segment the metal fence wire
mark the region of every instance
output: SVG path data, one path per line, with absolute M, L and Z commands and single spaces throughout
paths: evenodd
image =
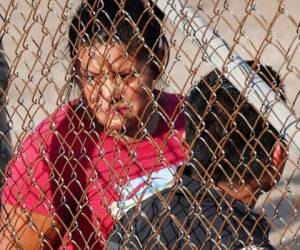
M 300 2 L 292 0 L 83 0 L 8 0 L 0 2 L 0 117 L 0 174 L 1 178 L 0 249 L 235 249 L 300 249 L 300 131 L 299 127 L 300 99 L 299 18 Z

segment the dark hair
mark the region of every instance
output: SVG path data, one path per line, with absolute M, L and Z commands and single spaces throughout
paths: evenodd
M 126 0 L 90 0 L 80 6 L 71 22 L 69 33 L 69 46 L 71 59 L 77 56 L 77 49 L 79 44 L 91 44 L 95 41 L 103 43 L 113 39 L 121 42 L 126 45 L 127 53 L 135 55 L 137 59 L 144 60 L 152 64 L 151 65 L 157 73 L 161 68 L 161 63 L 157 60 L 159 53 L 159 48 L 163 47 L 167 53 L 166 64 L 168 60 L 168 43 L 166 38 L 162 33 L 162 29 L 161 22 L 164 17 L 164 13 L 160 11 L 158 7 L 148 0 L 135 0 L 134 2 Z
M 192 151 L 192 156 L 191 160 L 194 165 L 201 167 L 196 169 L 216 182 L 220 181 L 231 182 L 237 184 L 240 180 L 259 179 L 266 167 L 270 166 L 271 162 L 271 156 L 275 143 L 281 137 L 274 127 L 267 122 L 263 116 L 256 111 L 253 106 L 248 103 L 246 99 L 232 84 L 228 79 L 221 75 L 219 71 L 216 70 L 211 72 L 200 81 L 190 92 L 187 98 L 185 113 L 186 117 L 186 140 L 190 144 Z M 270 85 L 282 100 L 285 100 L 285 96 L 281 86 L 281 82 L 279 77 L 270 66 L 258 65 L 249 60 L 248 64 L 260 77 Z

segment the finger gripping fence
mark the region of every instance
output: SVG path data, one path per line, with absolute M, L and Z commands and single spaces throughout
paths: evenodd
M 0 2 L 0 238 L 0 249 L 300 249 L 299 187 L 300 183 L 299 158 L 300 141 L 299 122 L 300 65 L 299 56 L 299 18 L 300 2 L 285 0 L 240 0 L 66 0 L 24 1 L 9 0 Z

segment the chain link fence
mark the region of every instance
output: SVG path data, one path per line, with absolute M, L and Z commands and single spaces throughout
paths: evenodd
M 0 32 L 2 41 L 0 66 L 1 96 L 0 164 L 2 174 L 0 232 L 0 249 L 99 249 L 105 248 L 153 249 L 268 249 L 267 241 L 277 249 L 300 249 L 300 216 L 299 128 L 300 94 L 299 24 L 300 3 L 293 0 L 227 0 L 135 1 L 9 0 L 0 2 Z M 251 96 L 257 74 L 268 87 L 258 88 L 263 93 L 257 100 Z M 232 66 L 237 57 L 249 62 L 242 64 L 244 79 L 232 73 L 236 67 Z M 236 215 L 234 201 L 222 203 L 228 195 L 241 203 L 246 212 Z M 208 193 L 211 200 L 218 200 L 216 207 L 205 210 Z M 251 167 L 257 159 L 263 170 L 257 174 Z M 193 192 L 189 186 L 187 176 L 199 184 Z M 266 230 L 257 231 L 262 217 L 266 218 Z M 219 38 L 226 43 L 213 48 L 214 38 Z M 199 154 L 206 148 L 206 164 L 202 163 Z M 262 142 L 267 131 L 271 139 L 267 140 L 268 148 Z M 214 134 L 217 126 L 221 126 L 222 136 Z M 225 59 L 220 51 L 220 47 L 228 49 Z M 249 214 L 252 227 L 245 226 Z M 239 160 L 232 162 L 229 158 L 237 155 Z M 287 112 L 277 107 L 278 103 L 286 108 Z M 273 155 L 280 143 L 279 155 Z M 261 160 L 261 150 L 265 155 L 265 161 Z M 202 26 L 197 22 L 199 17 L 203 20 Z M 176 196 L 189 197 L 182 201 Z M 242 146 L 235 145 L 236 137 Z M 251 132 L 242 132 L 246 126 Z M 180 212 L 177 205 L 183 203 Z M 216 217 L 207 216 L 208 211 Z

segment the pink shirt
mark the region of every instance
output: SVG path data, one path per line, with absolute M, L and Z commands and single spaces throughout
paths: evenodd
M 92 246 L 96 249 L 102 248 L 104 242 L 112 229 L 114 220 L 120 216 L 122 211 L 128 209 L 136 203 L 138 199 L 143 199 L 156 190 L 165 188 L 171 185 L 172 177 L 177 165 L 185 159 L 186 152 L 182 142 L 182 136 L 184 129 L 184 123 L 183 114 L 177 96 L 163 93 L 157 102 L 162 107 L 160 123 L 151 138 L 146 138 L 138 142 L 129 145 L 107 135 L 96 127 L 78 108 L 78 102 L 72 102 L 60 108 L 51 116 L 42 122 L 24 141 L 19 148 L 18 153 L 10 163 L 7 173 L 7 179 L 2 196 L 2 202 L 21 207 L 25 207 L 27 211 L 33 211 L 44 215 L 55 214 L 63 220 L 67 228 L 62 245 L 58 248 L 82 249 L 87 245 Z M 168 127 L 173 124 L 172 128 Z

